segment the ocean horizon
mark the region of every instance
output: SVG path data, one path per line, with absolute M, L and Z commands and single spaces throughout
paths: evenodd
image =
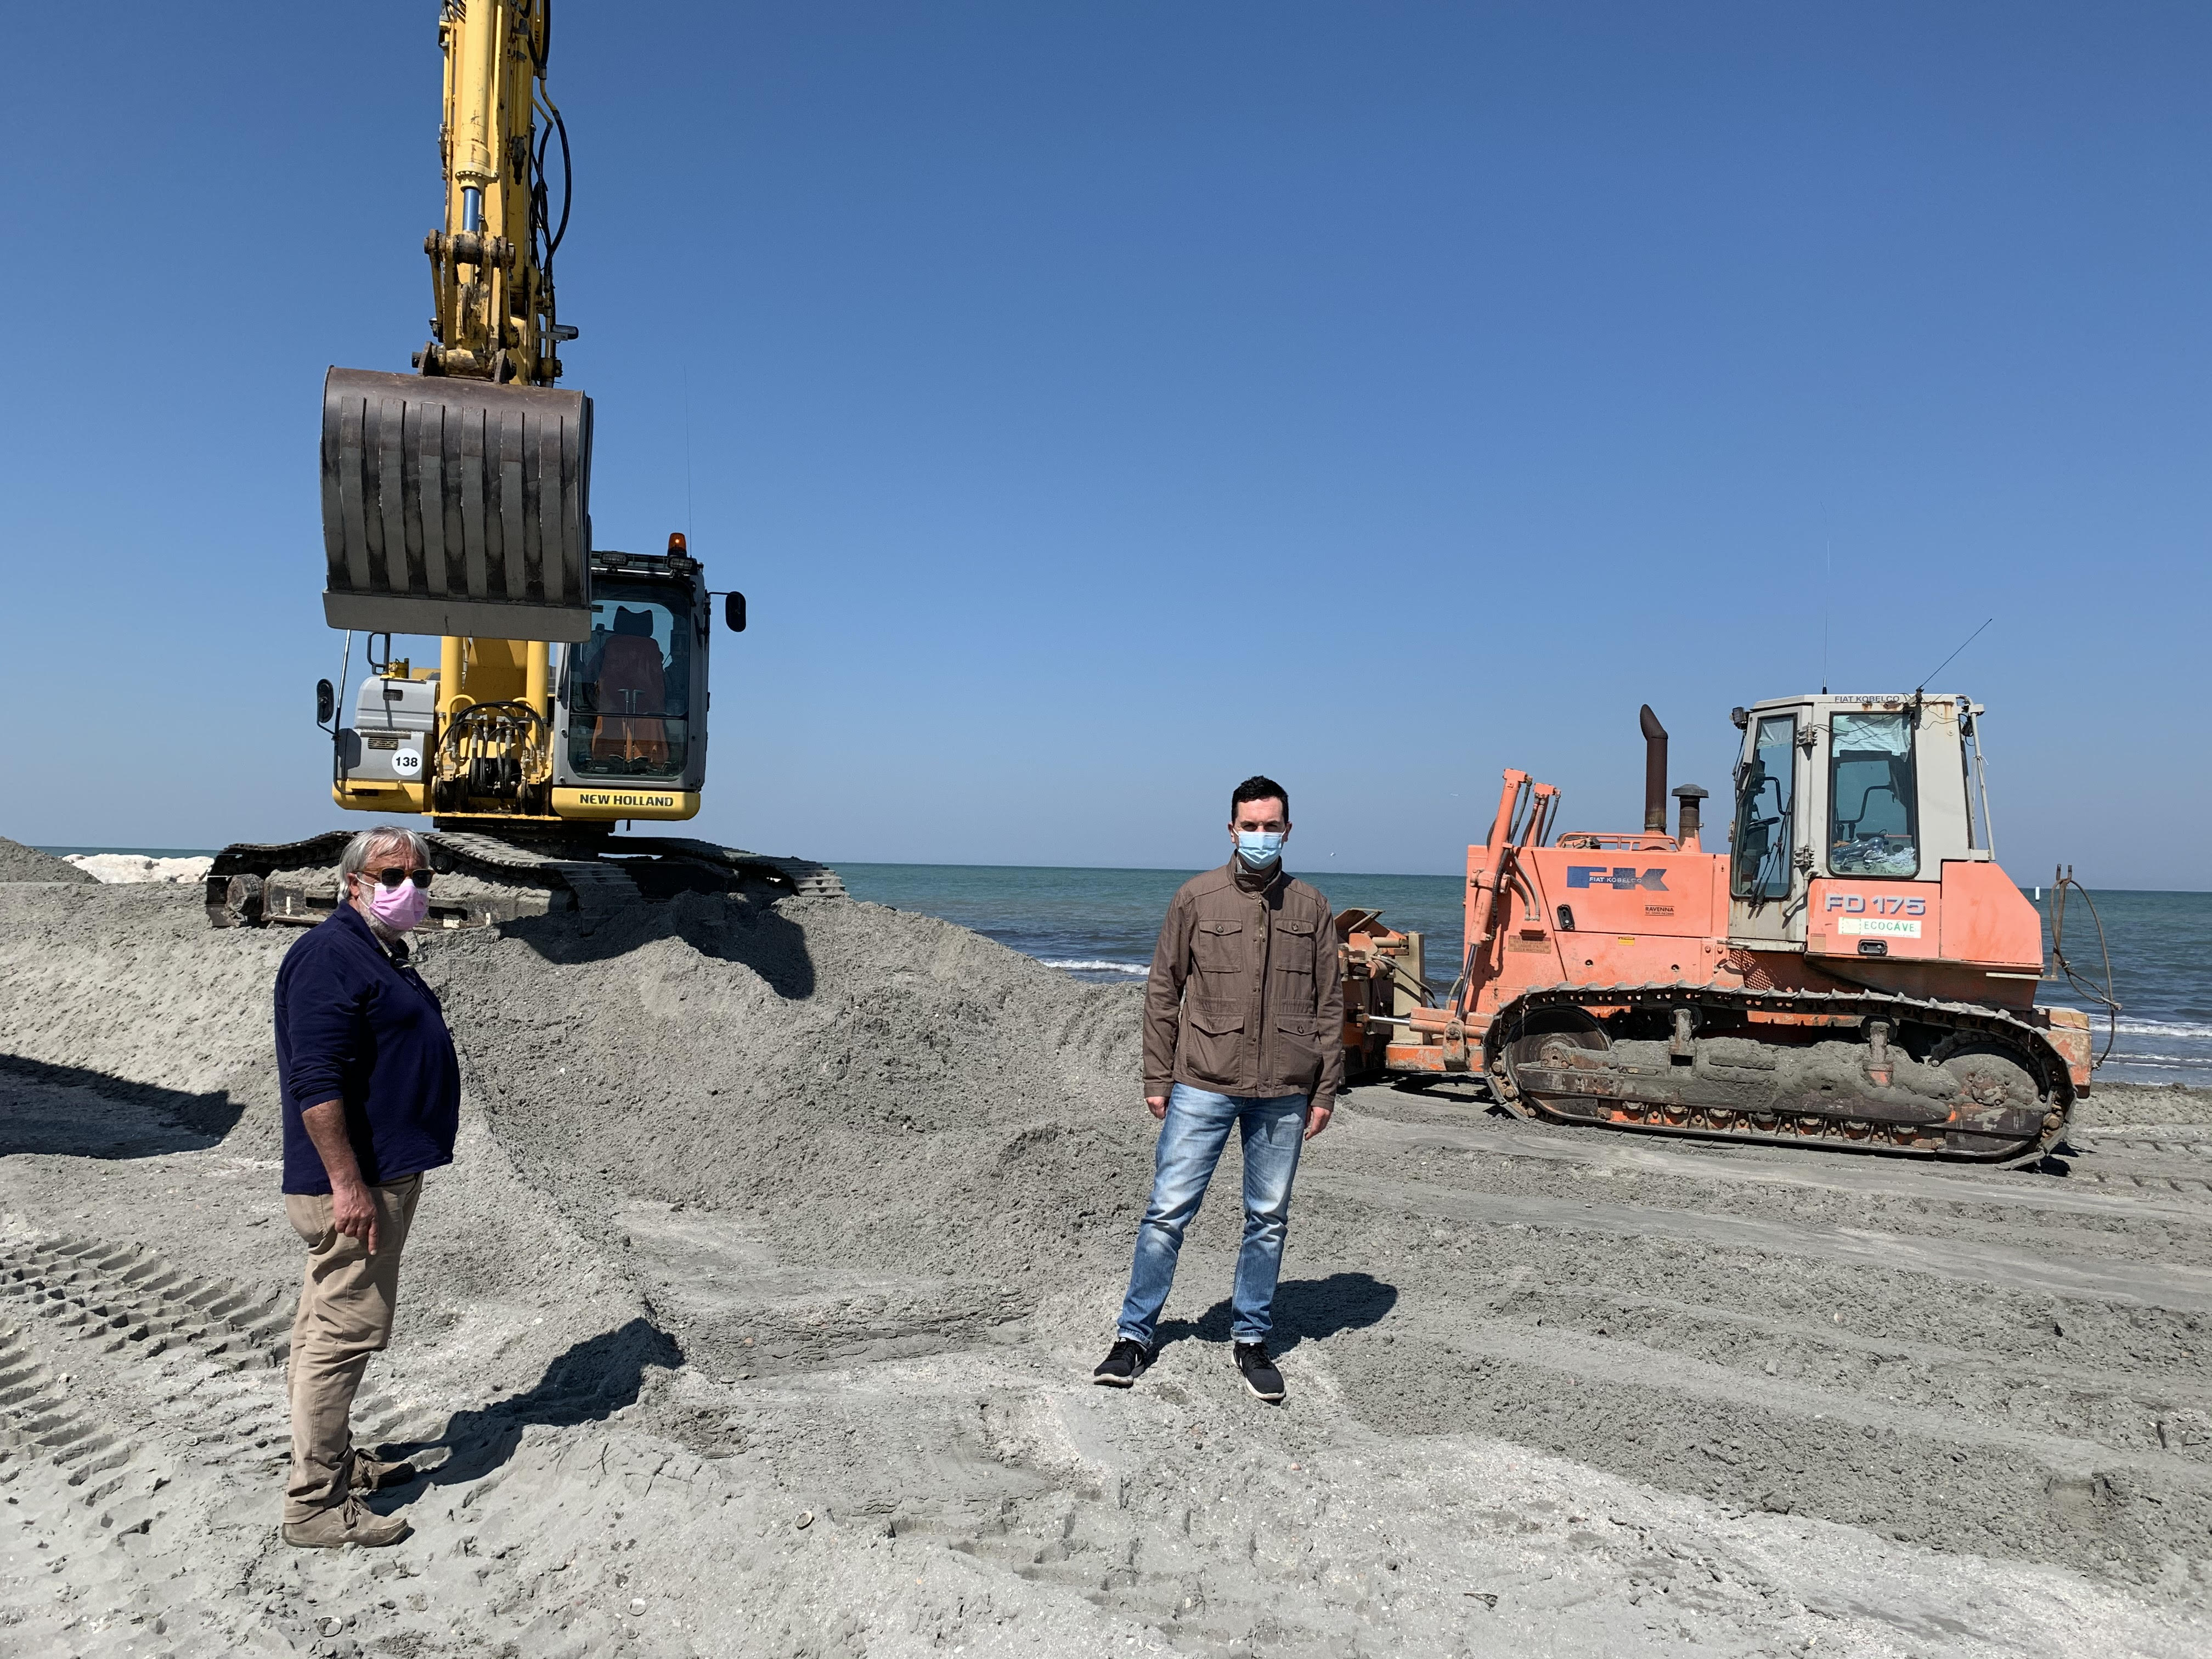
M 971 929 L 1078 978 L 1098 983 L 1137 983 L 1145 976 L 1167 902 L 1194 869 L 852 862 L 835 864 L 854 898 L 936 916 Z M 2090 1011 L 2099 1052 L 2112 1036 L 2112 1056 L 2096 1074 L 2101 1081 L 2212 1085 L 2212 894 L 2115 889 L 2092 892 L 2109 944 L 2121 1014 L 2115 1034 L 2096 1005 L 2062 981 L 2040 987 L 2039 1001 Z M 1291 872 L 1320 889 L 1336 910 L 1374 908 L 1391 927 L 1424 935 L 1426 977 L 1447 988 L 1460 969 L 1464 877 L 1299 870 Z M 2091 983 L 2102 981 L 2102 958 L 2088 912 L 2076 902 L 2069 905 L 2066 923 L 2068 958 Z M 46 847 L 50 854 L 125 853 L 161 857 L 206 856 L 215 848 Z

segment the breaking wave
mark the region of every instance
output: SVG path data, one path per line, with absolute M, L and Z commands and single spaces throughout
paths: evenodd
M 2124 1016 L 2118 1021 L 2118 1030 L 2124 1035 L 2160 1036 L 2195 1040 L 2212 1039 L 2212 1025 L 2185 1022 L 2172 1022 L 2147 1019 L 2132 1019 Z M 2092 1012 L 2093 1026 L 2103 1023 L 2098 1015 Z
M 1136 964 L 1098 959 L 1039 958 L 1042 965 L 1070 971 L 1109 971 L 1139 975 L 1149 974 L 1149 964 Z

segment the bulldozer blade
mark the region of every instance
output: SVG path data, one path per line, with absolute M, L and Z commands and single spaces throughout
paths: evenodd
M 324 606 L 329 626 L 364 631 L 567 641 L 585 641 L 591 631 L 589 483 L 592 428 L 591 400 L 577 392 L 332 368 L 325 379 L 321 441 L 322 513 L 329 572 Z

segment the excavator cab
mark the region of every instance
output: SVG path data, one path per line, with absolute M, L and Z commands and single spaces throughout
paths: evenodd
M 476 821 L 478 828 L 604 824 L 619 819 L 684 819 L 697 812 L 703 781 L 711 609 L 701 566 L 677 533 L 662 556 L 598 550 L 590 556 L 589 632 L 574 643 L 443 637 L 439 665 L 418 670 L 406 660 L 374 662 L 357 696 L 352 724 L 337 730 L 334 797 L 342 806 L 400 812 L 428 812 L 442 823 Z
M 554 803 L 562 817 L 690 816 L 704 777 L 708 660 L 712 613 L 697 562 L 688 557 L 679 535 L 665 556 L 594 552 L 591 632 L 584 641 L 557 648 Z

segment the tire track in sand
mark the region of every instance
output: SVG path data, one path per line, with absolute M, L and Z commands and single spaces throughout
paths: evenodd
M 9 1527 L 0 1550 L 0 1605 L 34 1608 L 8 1635 L 40 1654 L 155 1653 L 180 1656 L 291 1651 L 290 1644 L 234 1600 L 228 1615 L 215 1611 L 238 1586 L 222 1564 L 240 1551 L 209 1548 L 209 1510 L 216 1533 L 273 1534 L 276 1492 L 289 1447 L 282 1367 L 289 1347 L 290 1295 L 190 1272 L 137 1243 L 59 1236 L 0 1241 L 0 1482 Z M 365 1441 L 399 1415 L 366 1389 L 362 1399 Z
M 1355 1098 L 1353 1131 L 1301 1175 L 1298 1254 L 1370 1265 L 1400 1292 L 1390 1330 L 1340 1333 L 1322 1344 L 1352 1408 L 1382 1428 L 1420 1432 L 1486 1432 L 1711 1501 L 1833 1520 L 1932 1548 L 2064 1565 L 2171 1595 L 2201 1595 L 2212 1579 L 2212 1204 L 2197 1186 L 2199 1136 L 2164 1127 L 2083 1133 L 2067 1176 L 1940 1170 L 1819 1154 L 1748 1156 L 1624 1135 L 1510 1123 L 1370 1091 Z

